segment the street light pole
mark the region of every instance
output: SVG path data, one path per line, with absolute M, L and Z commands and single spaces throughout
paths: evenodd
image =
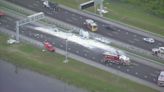
M 68 63 L 68 49 L 67 51 L 68 47 L 68 39 L 66 37 L 66 48 L 65 46 L 66 53 L 64 63 Z
M 19 42 L 19 21 L 16 21 L 16 41 Z

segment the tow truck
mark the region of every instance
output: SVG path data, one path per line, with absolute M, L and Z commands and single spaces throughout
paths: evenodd
M 47 41 L 45 41 L 44 44 L 44 48 L 51 52 L 54 52 L 55 50 L 55 49 L 51 43 Z
M 93 32 L 98 30 L 97 25 L 92 19 L 86 19 L 84 23 L 84 25 L 86 25 L 89 30 L 93 31 Z

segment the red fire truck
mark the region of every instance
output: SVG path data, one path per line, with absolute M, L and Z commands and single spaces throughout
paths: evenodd
M 120 54 L 115 55 L 108 52 L 103 53 L 104 56 L 102 62 L 109 62 L 117 64 L 128 65 L 130 65 L 131 62 L 130 61 L 129 57 L 128 57 L 124 55 L 118 55 Z
M 53 52 L 55 51 L 55 49 L 51 43 L 47 41 L 45 41 L 44 44 L 44 49 L 45 47 L 48 51 Z

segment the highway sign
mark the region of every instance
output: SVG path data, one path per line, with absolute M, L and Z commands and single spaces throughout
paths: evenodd
M 93 0 L 80 4 L 80 8 L 81 10 L 94 6 L 94 1 Z

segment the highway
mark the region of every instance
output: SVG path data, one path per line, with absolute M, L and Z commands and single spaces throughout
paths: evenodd
M 125 66 L 109 63 L 108 64 L 100 63 L 108 67 L 110 67 L 131 75 L 150 82 L 156 84 L 158 75 L 159 75 L 160 70 L 140 63 L 133 60 L 131 60 L 133 63 L 134 64 L 129 66 Z M 38 31 L 39 30 L 35 30 L 31 27 L 36 27 L 36 25 L 29 24 L 20 28 L 20 34 L 30 38 L 32 38 L 38 41 L 42 42 L 46 40 L 50 41 L 56 47 L 65 50 L 65 39 L 63 39 L 46 34 L 43 33 Z M 82 46 L 76 43 L 68 41 L 68 51 L 75 54 L 88 59 L 96 62 L 99 63 L 102 58 L 102 50 L 97 48 L 98 49 L 90 49 Z M 4 17 L 1 17 L 0 22 L 0 27 L 8 29 L 12 31 L 15 31 L 15 22 L 17 19 L 12 17 L 8 15 Z
M 60 8 L 58 12 L 53 12 L 50 10 L 44 7 L 43 8 L 42 1 L 40 0 L 6 0 L 8 1 L 16 4 L 29 9 L 39 12 L 44 12 L 46 15 L 54 18 L 65 22 L 79 27 L 82 28 L 86 29 L 83 24 L 86 18 L 87 19 L 93 19 L 82 15 L 80 15 L 74 12 L 66 10 L 67 9 Z M 157 47 L 164 46 L 164 42 L 156 40 L 157 41 L 153 44 L 151 44 L 144 42 L 142 38 L 146 37 L 145 36 L 132 32 L 132 30 L 129 31 L 115 26 L 115 28 L 118 30 L 113 31 L 105 28 L 105 26 L 109 26 L 110 24 L 103 23 L 102 21 L 95 20 L 98 25 L 98 29 L 99 29 L 96 33 L 103 35 L 106 37 L 112 38 L 131 45 L 150 51 L 152 48 Z

